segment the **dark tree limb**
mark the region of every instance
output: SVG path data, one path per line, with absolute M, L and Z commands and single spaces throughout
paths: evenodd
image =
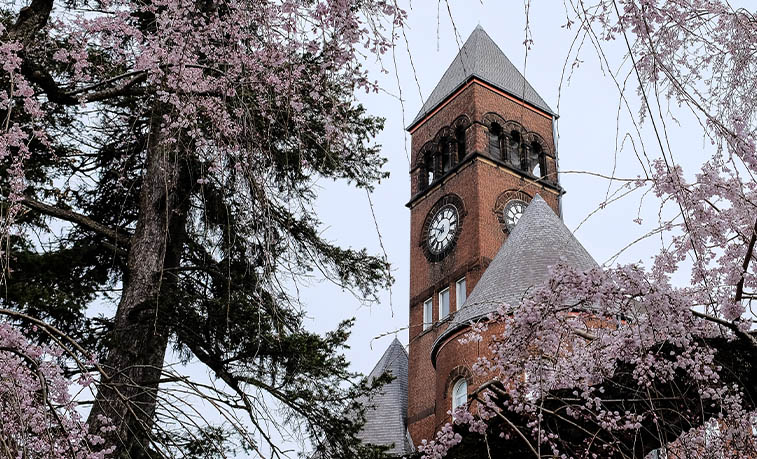
M 32 0 L 30 5 L 21 9 L 16 23 L 8 30 L 7 37 L 8 41 L 17 41 L 26 42 L 47 24 L 53 5 L 53 0 Z
M 37 201 L 29 197 L 24 197 L 21 202 L 24 206 L 37 211 L 45 215 L 49 216 L 73 223 L 85 229 L 90 230 L 107 238 L 114 242 L 121 248 L 128 248 L 131 236 L 123 231 L 111 228 L 96 221 L 89 217 L 70 210 L 54 206 Z
M 747 248 L 746 255 L 742 267 L 742 274 L 740 279 L 736 286 L 735 303 L 741 301 L 743 293 L 744 283 L 745 276 L 747 272 L 757 239 L 757 221 L 756 219 L 752 232 Z

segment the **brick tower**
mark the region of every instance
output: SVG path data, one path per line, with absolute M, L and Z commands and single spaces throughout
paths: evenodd
M 582 271 L 598 265 L 559 218 L 562 189 L 558 182 L 556 151 L 553 138 L 554 113 L 480 26 L 474 30 L 410 126 L 412 146 L 410 213 L 411 219 L 409 329 L 409 353 L 405 353 L 397 340 L 391 344 L 370 377 L 389 371 L 395 378 L 372 403 L 367 401 L 366 425 L 361 434 L 363 442 L 389 446 L 397 458 L 409 455 L 422 440 L 430 440 L 450 418 L 447 412 L 466 403 L 471 393 L 491 377 L 471 372 L 476 359 L 489 353 L 489 337 L 502 331 L 503 324 L 491 325 L 480 343 L 461 343 L 459 339 L 472 325 L 500 307 L 516 307 L 529 290 L 549 279 L 550 267 L 561 261 Z
M 479 346 L 458 347 L 455 338 L 465 331 L 465 324 L 455 319 L 476 285 L 531 200 L 538 194 L 558 216 L 562 191 L 557 179 L 557 160 L 553 134 L 554 113 L 479 25 L 472 33 L 408 129 L 412 136 L 411 195 L 407 205 L 411 212 L 408 396 L 407 427 L 412 440 L 429 439 L 446 422 L 454 401 L 474 389 L 470 368 L 480 351 Z M 457 347 L 452 356 L 440 352 L 450 340 L 455 340 L 446 347 Z

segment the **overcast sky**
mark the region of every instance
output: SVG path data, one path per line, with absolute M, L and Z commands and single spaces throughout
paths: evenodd
M 563 220 L 599 263 L 647 263 L 665 241 L 650 237 L 623 250 L 657 225 L 659 204 L 651 194 L 642 199 L 643 190 L 613 202 L 598 212 L 599 205 L 617 195 L 620 185 L 587 173 L 627 178 L 645 174 L 636 155 L 657 158 L 661 154 L 649 122 L 641 126 L 639 136 L 631 119 L 638 118 L 637 82 L 624 58 L 625 50 L 620 40 L 603 46 L 611 68 L 601 65 L 591 41 L 564 27 L 567 21 L 562 1 L 534 2 L 529 15 L 533 44 L 527 55 L 524 47 L 526 16 L 522 2 L 507 0 L 454 0 L 449 13 L 446 4 L 430 0 L 400 1 L 408 11 L 406 38 L 401 35 L 394 54 L 384 56 L 383 63 L 369 62 L 373 77 L 380 83 L 384 91 L 359 97 L 370 113 L 386 118 L 385 128 L 378 137 L 391 177 L 380 184 L 371 196 L 372 210 L 366 193 L 342 183 L 323 181 L 317 183 L 319 197 L 315 211 L 323 224 L 324 237 L 345 247 L 364 248 L 380 256 L 386 250 L 396 281 L 391 290 L 382 293 L 379 304 L 365 305 L 357 298 L 325 281 L 298 286 L 301 300 L 308 313 L 307 328 L 324 333 L 335 328 L 342 319 L 357 318 L 346 354 L 354 371 L 368 374 L 395 336 L 407 346 L 410 212 L 405 206 L 410 197 L 409 182 L 410 136 L 404 131 L 474 28 L 480 24 L 555 112 L 559 113 L 557 146 L 560 170 L 560 183 L 567 192 L 563 199 Z M 658 125 L 666 130 L 673 156 L 690 178 L 713 149 L 704 139 L 697 121 L 684 110 L 663 105 L 661 118 L 654 106 Z M 630 112 L 625 106 L 619 107 L 619 92 L 611 75 L 615 75 L 621 85 L 626 84 Z M 206 370 L 196 365 L 184 370 L 202 377 Z M 583 42 L 579 66 L 575 67 L 576 50 Z M 686 283 L 686 274 L 673 280 L 680 284 Z M 642 224 L 633 222 L 641 216 Z
M 409 51 L 401 37 L 394 55 L 386 55 L 383 63 L 389 74 L 382 75 L 376 62 L 371 68 L 386 92 L 360 97 L 370 113 L 387 118 L 385 128 L 377 140 L 382 145 L 391 177 L 382 183 L 371 196 L 379 230 L 377 234 L 366 193 L 335 182 L 320 182 L 318 213 L 325 226 L 325 236 L 341 245 L 362 248 L 380 255 L 379 232 L 396 280 L 391 292 L 384 293 L 379 304 L 368 307 L 348 293 L 327 284 L 315 284 L 301 291 L 310 315 L 308 326 L 317 331 L 332 330 L 341 319 L 357 317 L 347 354 L 355 370 L 368 374 L 395 335 L 407 345 L 410 213 L 405 204 L 409 198 L 409 135 L 404 131 L 474 28 L 480 24 L 544 99 L 558 114 L 560 181 L 567 193 L 563 200 L 563 220 L 601 265 L 656 225 L 658 205 L 653 196 L 647 196 L 640 207 L 642 193 L 637 192 L 592 214 L 620 185 L 593 176 L 565 171 L 587 171 L 620 177 L 635 177 L 643 172 L 630 140 L 642 156 L 640 138 L 650 158 L 660 156 L 651 126 L 643 125 L 641 137 L 637 136 L 627 109 L 619 106 L 618 90 L 609 73 L 601 64 L 589 39 L 584 40 L 578 68 L 573 68 L 576 48 L 583 37 L 574 42 L 576 31 L 565 28 L 566 14 L 561 2 L 534 2 L 529 15 L 534 44 L 527 54 L 524 45 L 526 16 L 522 2 L 460 0 L 451 5 L 454 28 L 445 3 L 415 0 L 408 9 L 407 39 Z M 663 112 L 674 155 L 690 176 L 709 151 L 695 120 L 683 111 L 665 106 Z M 658 236 L 637 244 L 624 252 L 617 262 L 647 262 L 662 244 Z M 623 63 L 624 48 L 616 41 L 606 47 L 612 71 L 623 85 L 631 67 Z M 635 76 L 627 79 L 632 116 L 638 113 Z M 666 114 L 668 109 L 677 115 L 677 123 Z M 404 105 L 397 99 L 401 87 Z M 632 221 L 641 215 L 643 224 Z M 410 66 L 411 55 L 415 71 Z

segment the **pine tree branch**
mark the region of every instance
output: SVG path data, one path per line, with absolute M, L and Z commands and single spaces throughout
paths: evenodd
M 95 232 L 107 238 L 116 243 L 119 247 L 124 248 L 128 247 L 130 242 L 130 235 L 116 229 L 111 228 L 98 222 L 91 218 L 67 209 L 63 209 L 40 202 L 28 197 L 24 197 L 21 201 L 22 204 L 29 208 L 49 216 L 73 223 L 84 228 Z

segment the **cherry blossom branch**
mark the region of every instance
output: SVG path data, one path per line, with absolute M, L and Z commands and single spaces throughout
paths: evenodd
M 739 281 L 736 286 L 735 301 L 738 303 L 742 299 L 745 277 L 747 273 L 757 239 L 757 220 L 756 220 L 747 248 L 746 255 L 744 261 L 742 265 L 742 274 Z
M 749 333 L 742 331 L 737 324 L 717 317 L 694 310 L 690 310 L 692 314 L 697 317 L 723 326 L 727 328 L 751 345 L 753 350 L 757 351 L 757 339 Z
M 529 440 L 518 427 L 498 410 L 495 410 L 496 415 L 502 419 L 510 428 L 514 430 L 525 443 L 534 455 L 539 458 L 539 454 Z M 479 397 L 481 393 L 487 390 L 493 390 L 506 395 L 506 393 L 497 387 L 498 381 L 492 380 L 483 384 L 472 393 L 472 397 L 480 403 L 487 403 Z

